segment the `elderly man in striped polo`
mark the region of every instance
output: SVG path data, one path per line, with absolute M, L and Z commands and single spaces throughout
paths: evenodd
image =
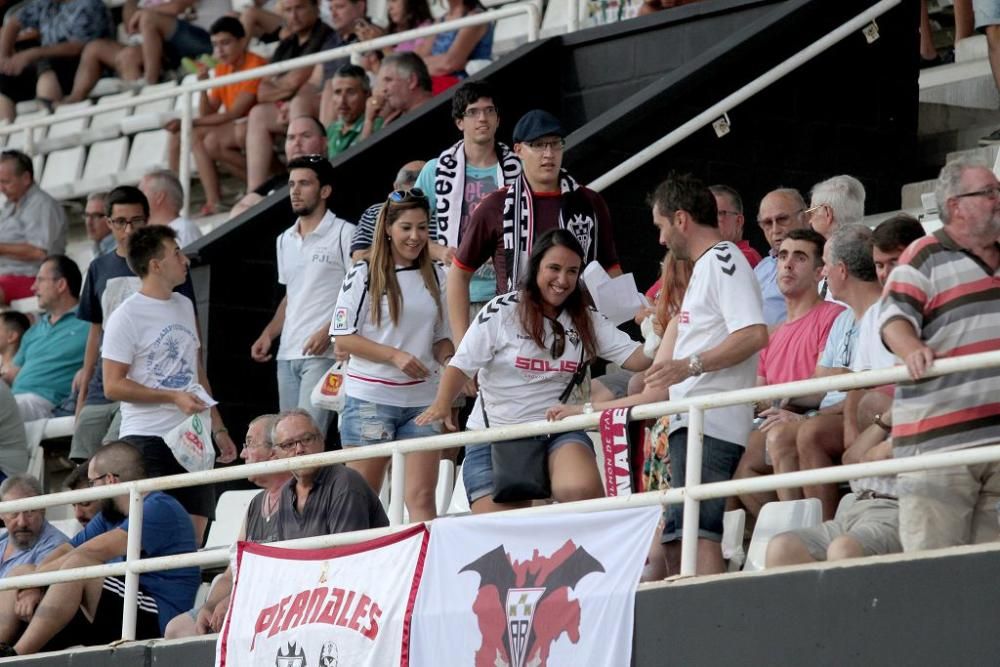
M 880 323 L 884 341 L 905 363 L 914 381 L 922 378 L 933 359 L 1000 349 L 1000 221 L 1000 183 L 990 169 L 979 163 L 954 161 L 942 168 L 935 191 L 943 228 L 911 244 L 888 279 Z M 897 384 L 894 397 L 892 439 L 896 458 L 1000 443 L 1000 369 L 986 369 Z M 1000 499 L 1000 462 L 900 474 L 897 481 L 900 501 L 900 535 L 904 552 L 991 541 L 1000 538 L 997 504 Z

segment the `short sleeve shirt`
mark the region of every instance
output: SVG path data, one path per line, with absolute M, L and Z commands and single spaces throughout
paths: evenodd
M 779 384 L 807 379 L 814 376 L 819 357 L 824 348 L 834 321 L 845 308 L 837 304 L 821 301 L 806 314 L 793 322 L 786 322 L 771 333 L 768 346 L 761 351 L 757 375 L 764 378 L 766 384 Z
M 231 110 L 240 94 L 247 93 L 255 97 L 260 83 L 260 79 L 253 79 L 245 81 L 222 86 L 208 90 L 210 98 L 220 101 L 224 110 Z M 243 66 L 237 69 L 230 65 L 223 63 L 216 65 L 214 75 L 220 77 L 230 74 L 250 70 L 268 64 L 267 60 L 249 50 L 245 55 Z
M 66 0 L 62 2 L 55 0 L 31 0 L 19 11 L 18 18 L 24 28 L 33 28 L 39 31 L 42 45 L 47 46 L 63 42 L 73 41 L 85 43 L 97 39 L 112 36 L 111 16 L 103 2 L 99 0 Z
M 0 209 L 0 243 L 18 243 L 27 244 L 42 249 L 48 254 L 62 254 L 66 251 L 67 223 L 63 209 L 56 200 L 39 188 L 37 184 L 33 184 L 18 203 L 7 201 Z M 0 275 L 16 275 L 35 276 L 42 262 L 16 259 L 4 256 L 0 258 Z
M 855 357 L 859 331 L 853 310 L 845 309 L 835 320 L 828 336 L 826 345 L 817 365 L 831 369 L 850 369 Z M 839 390 L 827 392 L 820 404 L 821 409 L 840 403 L 847 397 L 845 392 Z
M 766 325 L 771 326 L 781 323 L 786 317 L 786 305 L 784 297 L 778 288 L 777 281 L 777 261 L 774 256 L 769 255 L 760 261 L 754 269 L 754 273 L 761 291 L 763 300 L 763 309 Z
M 290 479 L 282 489 L 277 517 L 280 539 L 286 540 L 389 526 L 388 519 L 376 494 L 357 472 L 341 464 L 334 464 L 320 469 L 313 480 L 313 484 L 302 513 L 298 511 L 296 503 L 296 479 Z
M 28 549 L 15 551 L 10 557 L 0 563 L 0 578 L 8 576 L 10 569 L 19 565 L 37 565 L 53 550 L 63 544 L 68 543 L 69 539 L 58 529 L 46 520 L 35 544 Z M 10 538 L 9 533 L 0 538 L 0 556 L 6 551 Z
M 30 393 L 37 394 L 56 406 L 70 396 L 72 379 L 82 365 L 90 325 L 78 318 L 75 308 L 63 314 L 54 324 L 47 313 L 25 333 L 19 350 L 14 359 L 14 365 L 21 367 L 11 387 L 14 395 Z
M 276 63 L 306 55 L 316 53 L 323 49 L 328 40 L 335 34 L 331 28 L 318 19 L 305 43 L 300 43 L 298 36 L 293 34 L 280 42 L 272 57 L 272 63 Z
M 381 202 L 369 206 L 363 213 L 356 226 L 355 230 L 351 243 L 351 253 L 365 250 L 371 247 L 375 228 L 379 215 L 384 204 Z M 436 242 L 437 238 L 436 229 L 432 223 L 429 230 L 429 238 L 430 242 Z

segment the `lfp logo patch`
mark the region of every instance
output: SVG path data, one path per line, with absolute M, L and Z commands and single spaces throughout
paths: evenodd
M 334 321 L 334 330 L 343 330 L 347 329 L 347 321 L 348 317 L 347 308 L 343 307 L 340 307 L 335 310 Z

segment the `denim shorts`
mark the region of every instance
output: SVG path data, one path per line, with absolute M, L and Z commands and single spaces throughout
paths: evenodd
M 347 396 L 345 398 L 345 406 L 340 417 L 340 430 L 341 442 L 344 447 L 360 446 L 435 435 L 440 434 L 441 423 L 419 426 L 414 423 L 415 418 L 426 410 L 426 406 L 409 408 L 383 405 Z
M 211 54 L 213 50 L 209 33 L 204 29 L 185 20 L 176 20 L 176 26 L 174 32 L 164 43 L 164 51 L 171 69 L 176 69 L 180 64 L 181 59 L 185 57 L 194 57 L 204 54 Z
M 702 483 L 726 481 L 732 479 L 745 448 L 736 444 L 705 435 L 702 460 Z M 698 537 L 721 542 L 726 499 L 725 497 L 700 501 L 700 508 Z M 672 487 L 677 488 L 685 486 L 686 480 L 687 429 L 682 427 L 669 435 L 668 444 Z M 683 504 L 669 504 L 665 513 L 665 523 L 662 542 L 666 543 L 681 540 L 683 520 Z
M 462 468 L 462 474 L 467 494 L 470 504 L 483 497 L 494 495 L 491 450 L 491 443 L 466 446 L 465 456 Z M 547 442 L 547 451 L 549 455 L 564 445 L 574 442 L 584 444 L 593 451 L 593 444 L 589 436 L 584 431 L 572 431 L 546 436 L 538 436 L 538 440 Z
M 975 25 L 976 29 L 982 31 L 988 26 L 1000 24 L 1000 0 L 974 0 L 973 5 Z

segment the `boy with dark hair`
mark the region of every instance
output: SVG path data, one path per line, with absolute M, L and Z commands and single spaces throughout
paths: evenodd
M 175 232 L 169 226 L 146 226 L 134 232 L 128 242 L 127 257 L 129 265 L 141 279 L 140 290 L 123 301 L 107 320 L 102 352 L 105 392 L 109 399 L 121 401 L 121 439 L 141 450 L 149 478 L 186 472 L 164 441 L 164 436 L 190 416 L 211 409 L 213 435 L 221 451 L 220 462 L 228 463 L 235 459 L 236 451 L 210 394 L 211 390 L 199 355 L 200 343 L 192 300 L 173 291 L 187 280 L 189 262 L 177 245 Z M 170 491 L 190 514 L 199 545 L 208 521 L 214 514 L 214 491 L 208 485 Z
M 32 326 L 29 318 L 23 313 L 16 311 L 5 311 L 0 314 L 0 376 L 5 368 L 11 365 L 20 346 L 24 333 Z
M 873 245 L 873 258 L 877 275 L 880 285 L 884 285 L 903 252 L 911 243 L 927 234 L 918 220 L 906 214 L 898 214 L 880 223 L 873 231 L 872 237 Z

